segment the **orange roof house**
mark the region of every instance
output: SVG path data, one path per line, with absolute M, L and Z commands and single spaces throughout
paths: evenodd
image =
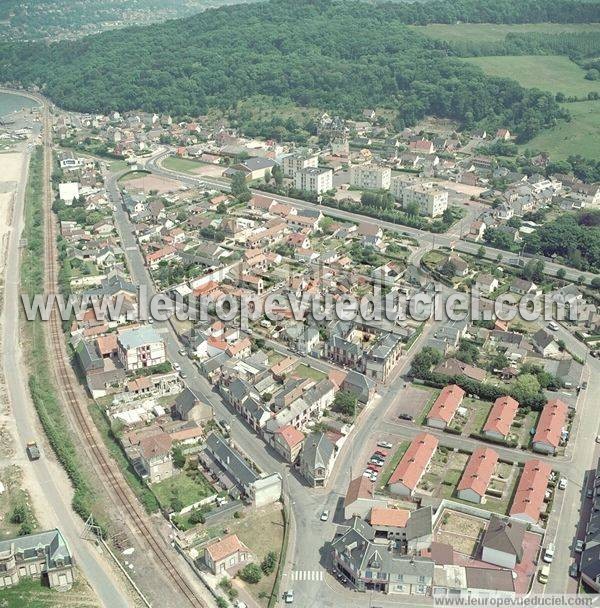
M 496 468 L 498 461 L 498 454 L 490 448 L 480 447 L 473 452 L 466 466 L 461 479 L 457 487 L 457 494 L 460 499 L 476 503 L 482 502 L 489 484 Z
M 398 465 L 392 474 L 388 483 L 391 491 L 398 494 L 408 496 L 412 495 L 422 476 L 426 470 L 433 455 L 438 445 L 438 440 L 432 435 L 425 433 L 421 433 L 414 438 Z
M 382 527 L 388 527 L 405 528 L 411 513 L 405 509 L 400 509 L 377 507 L 373 507 L 371 511 L 370 520 L 371 526 L 375 528 Z
M 240 541 L 236 534 L 231 534 L 205 548 L 205 562 L 214 574 L 219 574 L 224 572 L 229 568 L 231 568 L 250 559 L 251 555 L 250 551 L 246 545 Z
M 562 431 L 566 424 L 568 408 L 566 404 L 559 399 L 552 399 L 547 402 L 540 415 L 533 440 L 532 447 L 534 451 L 551 454 L 555 453 L 560 443 Z
M 537 523 L 544 503 L 544 499 L 551 473 L 551 466 L 537 459 L 527 461 L 524 466 L 523 472 L 519 481 L 512 505 L 510 511 L 510 516 L 525 521 L 532 523 Z
M 518 402 L 510 396 L 504 396 L 497 398 L 491 410 L 483 429 L 483 434 L 492 438 L 505 439 L 509 432 L 519 406 Z
M 465 395 L 465 391 L 454 383 L 443 388 L 427 416 L 426 425 L 443 429 L 447 427 L 453 418 Z

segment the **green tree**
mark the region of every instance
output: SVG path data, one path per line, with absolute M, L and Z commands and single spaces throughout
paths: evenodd
M 333 409 L 347 416 L 355 415 L 357 406 L 357 397 L 354 392 L 342 390 L 336 393 L 333 404 Z
M 274 571 L 277 564 L 277 560 L 278 554 L 274 551 L 269 551 L 262 561 L 261 564 L 261 569 L 263 573 L 267 576 L 271 574 Z
M 244 581 L 250 584 L 256 584 L 260 581 L 262 577 L 262 573 L 261 569 L 258 565 L 254 563 L 248 564 L 238 572 L 238 576 Z
M 231 180 L 231 190 L 232 194 L 236 197 L 238 201 L 242 202 L 246 202 L 250 200 L 252 196 L 247 184 L 244 174 L 241 172 L 235 172 Z
M 526 401 L 540 392 L 540 384 L 536 376 L 530 373 L 525 373 L 517 377 L 512 387 L 512 394 L 517 401 L 522 402 Z
M 176 468 L 183 469 L 186 462 L 186 458 L 182 448 L 180 445 L 175 445 L 172 450 L 172 455 L 173 463 Z

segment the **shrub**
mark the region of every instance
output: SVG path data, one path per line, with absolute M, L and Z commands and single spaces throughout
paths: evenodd
M 268 576 L 274 571 L 277 564 L 277 553 L 274 551 L 269 551 L 261 563 L 261 569 L 264 574 Z
M 250 584 L 256 584 L 260 581 L 262 577 L 262 573 L 261 569 L 258 565 L 254 563 L 250 563 L 240 570 L 238 574 L 241 579 L 246 582 Z

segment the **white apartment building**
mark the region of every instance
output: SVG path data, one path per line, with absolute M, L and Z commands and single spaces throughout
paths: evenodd
M 318 154 L 310 154 L 299 151 L 284 157 L 282 165 L 284 176 L 296 179 L 295 178 L 297 173 L 304 169 L 311 167 L 318 167 Z
M 362 189 L 389 189 L 391 180 L 391 168 L 369 164 L 362 165 L 353 165 L 350 170 L 350 184 L 355 187 Z
M 166 352 L 164 340 L 152 327 L 145 326 L 138 328 L 124 331 L 118 335 L 117 342 L 117 352 L 120 362 L 127 371 L 137 370 L 145 367 L 149 367 L 166 362 Z
M 390 191 L 397 200 L 401 201 L 403 207 L 405 208 L 409 205 L 415 203 L 419 206 L 419 213 L 424 216 L 435 217 L 441 216 L 448 205 L 448 192 L 439 188 L 432 182 L 419 182 L 417 178 L 413 176 L 396 176 L 391 181 Z
M 320 194 L 332 189 L 333 185 L 333 173 L 332 169 L 321 168 L 310 166 L 297 171 L 294 178 L 294 187 L 299 190 Z

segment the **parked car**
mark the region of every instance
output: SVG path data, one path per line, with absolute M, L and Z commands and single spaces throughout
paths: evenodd
M 585 546 L 584 540 L 578 539 L 575 544 L 575 552 L 580 553 L 584 550 Z
M 554 560 L 553 559 L 555 548 L 553 543 L 549 543 L 545 550 L 543 558 L 543 562 L 550 563 Z
M 588 488 L 586 492 L 586 497 L 589 498 L 593 498 L 593 495 L 594 493 L 592 488 Z
M 377 443 L 377 446 L 383 448 L 387 449 L 391 449 L 393 447 L 391 443 L 383 441 L 381 441 Z
M 579 570 L 578 565 L 575 561 L 570 565 L 569 570 L 569 575 L 574 578 L 578 577 Z
M 293 594 L 293 590 L 289 590 L 284 593 L 284 599 L 285 603 L 289 604 L 293 603 L 294 596 Z
M 559 327 L 557 323 L 553 322 L 551 322 L 548 324 L 548 328 L 553 331 L 558 331 Z
M 400 419 L 409 421 L 413 421 L 413 416 L 412 416 L 409 414 L 405 413 L 401 413 L 398 417 Z
M 559 482 L 558 486 L 560 490 L 565 490 L 567 486 L 567 478 L 563 477 L 559 480 Z
M 179 349 L 178 352 L 180 356 L 186 356 L 187 354 L 186 350 L 182 348 L 183 349 Z
M 321 513 L 320 520 L 323 521 L 328 521 L 329 517 L 329 510 L 325 510 Z
M 548 565 L 543 565 L 538 574 L 538 579 L 540 583 L 545 584 L 548 582 L 549 575 L 550 571 L 550 569 Z
M 27 443 L 26 450 L 28 457 L 31 461 L 38 460 L 40 457 L 40 452 L 36 442 L 35 441 L 31 441 Z

